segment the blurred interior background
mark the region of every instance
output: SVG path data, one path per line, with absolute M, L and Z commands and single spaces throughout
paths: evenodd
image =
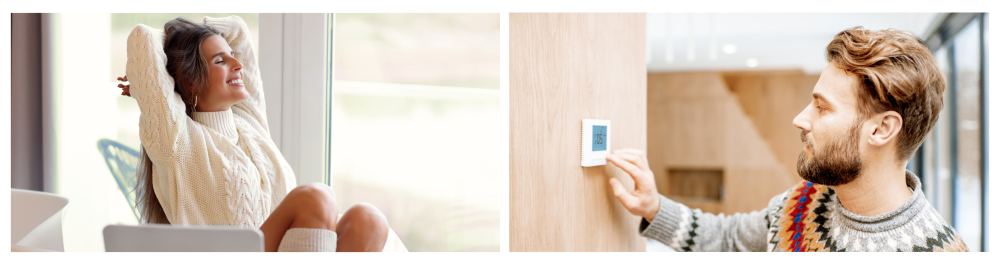
M 335 190 L 341 211 L 358 202 L 370 202 L 386 214 L 389 224 L 410 251 L 500 251 L 506 248 L 507 184 L 506 37 L 502 14 L 329 14 L 328 60 L 336 66 L 327 74 L 326 93 L 333 98 L 332 106 L 321 106 L 330 132 L 326 181 Z M 101 231 L 107 224 L 134 224 L 138 223 L 97 146 L 98 139 L 112 139 L 138 151 L 139 108 L 134 99 L 122 96 L 116 78 L 125 74 L 127 36 L 138 23 L 162 30 L 164 23 L 179 16 L 199 23 L 204 16 L 219 17 L 238 15 L 247 23 L 259 54 L 260 40 L 283 37 L 261 35 L 259 14 L 105 14 L 12 14 L 14 42 L 12 63 L 25 66 L 12 70 L 12 187 L 56 193 L 70 199 L 63 221 L 65 251 L 104 251 Z M 265 86 L 279 84 L 263 79 Z
M 826 63 L 825 48 L 837 32 L 856 26 L 874 30 L 891 28 L 909 32 L 923 40 L 935 55 L 948 82 L 944 108 L 933 131 L 908 165 L 908 169 L 920 177 L 928 200 L 957 231 L 972 251 L 988 251 L 986 206 L 987 200 L 986 127 L 986 53 L 988 14 L 970 13 L 823 13 L 819 14 L 793 13 L 768 14 L 764 13 L 658 13 L 647 15 L 648 153 L 659 191 L 670 198 L 706 212 L 731 214 L 763 209 L 769 199 L 801 181 L 794 167 L 802 147 L 799 130 L 792 126 L 791 120 L 810 102 L 812 89 Z M 668 247 L 650 239 L 647 251 L 671 251 Z

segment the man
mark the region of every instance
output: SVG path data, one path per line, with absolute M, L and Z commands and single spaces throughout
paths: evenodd
M 636 184 L 634 192 L 628 192 L 616 178 L 609 179 L 615 195 L 632 214 L 642 216 L 640 234 L 656 239 L 679 251 L 968 251 L 963 241 L 927 201 L 922 192 L 919 179 L 905 169 L 907 162 L 934 125 L 943 106 L 944 79 L 927 47 L 912 35 L 894 30 L 870 31 L 856 27 L 839 33 L 827 47 L 827 65 L 814 88 L 811 102 L 793 121 L 793 125 L 802 131 L 802 140 L 805 144 L 797 164 L 799 174 L 805 181 L 771 199 L 764 210 L 727 216 L 706 214 L 670 200 L 658 193 L 644 153 L 636 150 L 617 150 L 606 159 L 631 175 Z

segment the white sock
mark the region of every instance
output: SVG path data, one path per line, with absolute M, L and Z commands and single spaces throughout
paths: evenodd
M 304 228 L 290 228 L 284 235 L 279 245 L 278 252 L 336 252 L 337 235 L 336 232 L 326 229 Z

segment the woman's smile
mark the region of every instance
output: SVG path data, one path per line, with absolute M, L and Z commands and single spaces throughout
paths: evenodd
M 241 77 L 242 76 L 236 76 L 236 77 L 226 82 L 227 84 L 237 86 L 243 86 L 243 81 Z

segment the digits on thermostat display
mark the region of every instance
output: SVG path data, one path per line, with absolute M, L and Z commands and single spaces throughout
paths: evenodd
M 592 130 L 593 138 L 592 147 L 592 151 L 603 151 L 607 148 L 606 144 L 607 140 L 607 126 L 599 126 L 595 125 Z

